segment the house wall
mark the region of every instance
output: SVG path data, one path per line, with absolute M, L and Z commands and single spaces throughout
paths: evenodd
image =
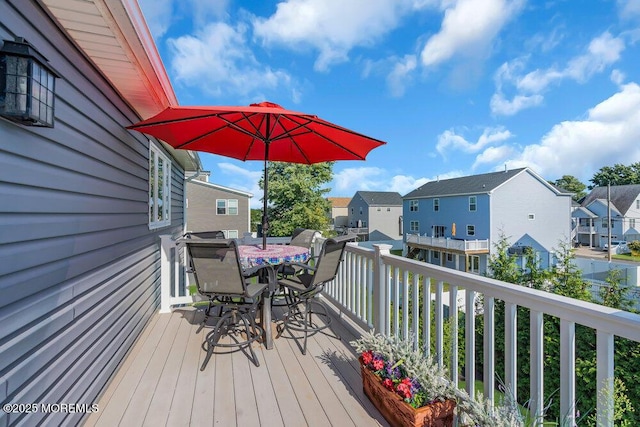
M 356 194 L 352 199 L 348 206 L 348 227 L 359 227 L 358 221 L 366 222 L 368 228 L 369 218 L 368 204 L 361 197 Z M 363 210 L 361 215 L 360 210 Z
M 369 230 L 369 240 L 375 241 L 390 240 L 397 240 L 402 238 L 399 221 L 402 214 L 402 206 L 373 206 L 369 208 L 369 222 L 368 226 Z
M 477 211 L 469 211 L 469 195 L 439 197 L 439 211 L 433 211 L 434 198 L 418 199 L 418 211 L 410 211 L 410 199 L 403 200 L 403 226 L 405 234 L 417 234 L 411 231 L 411 221 L 419 221 L 419 235 L 434 236 L 434 226 L 445 226 L 444 237 L 463 239 L 488 239 L 490 234 L 489 207 L 489 196 L 485 194 L 476 194 Z M 471 236 L 467 234 L 467 225 L 475 225 L 475 235 Z M 456 226 L 456 233 L 454 237 L 452 232 L 454 222 Z
M 244 233 L 250 231 L 250 216 L 249 197 L 238 193 L 224 190 L 213 186 L 207 183 L 195 181 L 187 183 L 187 230 L 196 232 L 201 231 L 226 230 L 238 230 L 238 237 L 242 237 Z M 216 202 L 219 199 L 233 199 L 238 200 L 238 215 L 217 215 Z
M 349 209 L 346 207 L 332 207 L 332 214 L 333 223 L 335 227 L 343 227 L 348 226 L 348 221 Z
M 148 225 L 148 171 L 149 141 L 141 134 L 127 131 L 124 127 L 140 120 L 137 116 L 39 7 L 36 1 L 0 1 L 0 39 L 23 36 L 41 52 L 62 77 L 56 81 L 55 128 L 25 127 L 0 118 L 0 403 L 96 403 L 98 396 L 158 306 L 160 274 L 159 234 L 180 234 L 183 229 L 183 171 L 173 162 L 171 226 L 151 231 Z M 0 427 L 22 421 L 27 425 L 77 425 L 84 413 L 30 414 L 28 421 L 23 415 L 0 412 Z
M 530 246 L 539 253 L 541 266 L 546 269 L 553 261 L 551 252 L 558 249 L 561 241 L 569 244 L 571 225 L 571 195 L 558 195 L 543 183 L 539 181 L 531 174 L 525 172 L 519 174 L 499 187 L 495 189 L 491 197 L 491 242 L 497 242 L 502 234 L 506 237 L 512 245 Z M 531 220 L 527 217 L 532 213 L 535 219 Z

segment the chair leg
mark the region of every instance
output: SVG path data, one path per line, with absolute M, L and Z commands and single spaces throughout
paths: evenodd
M 200 369 L 202 371 L 204 370 L 208 363 L 213 353 L 214 348 L 217 342 L 221 337 L 221 330 L 224 325 L 232 316 L 232 312 L 227 312 L 222 316 L 216 324 L 213 331 L 209 332 L 212 337 L 210 340 L 209 335 L 205 338 L 205 342 L 207 345 L 207 354 Z
M 251 341 L 250 335 L 256 336 L 258 335 L 257 330 L 255 323 L 255 320 L 250 317 L 248 322 L 246 314 L 241 314 L 240 317 L 244 324 L 247 336 L 247 341 Z M 247 345 L 251 354 L 252 360 L 256 367 L 259 367 L 260 365 L 259 361 L 256 355 L 251 342 Z M 251 326 L 248 324 L 251 323 Z

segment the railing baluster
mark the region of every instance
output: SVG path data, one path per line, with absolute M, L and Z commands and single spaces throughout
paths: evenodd
M 596 424 L 599 426 L 613 426 L 614 390 L 614 339 L 613 334 L 601 330 L 597 330 L 596 346 L 597 366 L 597 420 Z
M 510 393 L 515 401 L 517 398 L 517 304 L 505 303 L 505 383 L 506 391 Z
M 560 319 L 560 416 L 563 420 L 563 424 L 571 426 L 574 425 L 575 415 L 575 323 L 564 319 Z
M 400 330 L 400 270 L 396 267 L 392 267 L 393 273 L 393 306 L 394 310 L 393 323 L 393 327 L 394 335 L 398 337 Z
M 458 289 L 457 285 L 450 284 L 449 289 L 449 304 L 450 326 L 451 345 L 450 378 L 453 383 L 458 386 L 459 366 L 458 361 L 458 314 L 457 297 Z
M 544 338 L 543 333 L 543 313 L 532 310 L 530 312 L 530 360 L 531 369 L 530 374 L 530 411 L 532 418 L 535 417 L 536 421 L 542 421 L 544 403 L 543 399 L 544 395 L 543 388 L 543 363 L 544 349 L 543 342 Z
M 483 337 L 484 359 L 483 377 L 484 385 L 484 397 L 494 403 L 495 377 L 495 298 L 485 295 L 484 300 L 484 333 Z
M 475 396 L 475 376 L 476 374 L 475 359 L 475 292 L 470 290 L 466 290 L 465 301 L 465 372 L 466 390 L 470 396 Z
M 412 280 L 412 325 L 414 346 L 414 350 L 417 350 L 419 346 L 419 339 L 420 335 L 419 326 L 419 300 L 420 302 L 419 293 L 419 285 L 420 275 L 414 272 Z
M 439 366 L 443 366 L 443 318 L 443 281 L 441 280 L 436 283 L 435 308 L 435 344 L 436 360 Z
M 428 357 L 431 353 L 431 284 L 431 278 L 427 276 L 424 276 L 423 287 L 422 285 L 423 299 L 423 338 L 424 342 L 423 345 L 425 353 Z
M 411 305 L 409 298 L 409 286 L 410 288 L 409 279 L 409 274 L 408 270 L 403 270 L 402 291 L 402 322 L 403 338 L 409 338 L 409 309 Z

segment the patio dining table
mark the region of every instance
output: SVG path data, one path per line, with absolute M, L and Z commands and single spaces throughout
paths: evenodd
M 290 245 L 282 245 L 268 244 L 265 250 L 261 245 L 238 245 L 238 251 L 241 265 L 245 268 L 249 268 L 268 264 L 276 267 L 281 264 L 287 262 L 306 262 L 310 256 L 310 252 L 309 248 Z M 273 348 L 271 321 L 271 295 L 276 289 L 268 289 L 264 294 L 262 308 L 262 319 L 265 335 L 265 346 L 268 350 Z

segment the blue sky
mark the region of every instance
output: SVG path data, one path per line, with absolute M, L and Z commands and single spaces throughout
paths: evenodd
M 601 167 L 618 163 L 626 165 L 640 161 L 640 0 L 288 0 L 280 1 L 186 0 L 139 0 L 181 105 L 241 105 L 268 100 L 289 109 L 312 114 L 388 143 L 370 153 L 365 161 L 336 162 L 330 196 L 352 196 L 357 190 L 396 191 L 403 195 L 428 181 L 528 166 L 549 181 L 572 174 L 586 184 Z M 212 172 L 210 182 L 254 193 L 253 206 L 259 207 L 262 162 L 247 162 L 201 153 L 204 168 Z

